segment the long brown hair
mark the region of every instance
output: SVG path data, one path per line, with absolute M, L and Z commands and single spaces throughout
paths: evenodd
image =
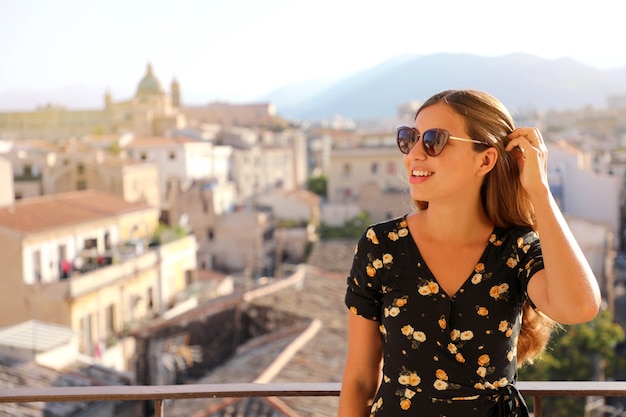
M 528 195 L 521 185 L 518 168 L 512 156 L 505 148 L 509 140 L 507 136 L 515 129 L 513 117 L 502 103 L 490 94 L 476 90 L 446 90 L 431 97 L 417 110 L 416 117 L 424 109 L 438 103 L 445 103 L 464 120 L 469 137 L 487 142 L 498 151 L 498 159 L 493 169 L 486 175 L 481 188 L 481 199 L 486 215 L 494 225 L 501 228 L 520 227 L 528 226 L 536 230 L 536 221 L 533 207 Z M 531 363 L 545 348 L 556 323 L 543 314 L 533 309 L 527 300 L 523 308 L 522 324 L 517 346 L 518 367 L 526 362 Z M 417 208 L 423 210 L 428 209 L 428 201 L 415 201 Z M 484 145 L 474 144 L 476 150 L 484 150 Z

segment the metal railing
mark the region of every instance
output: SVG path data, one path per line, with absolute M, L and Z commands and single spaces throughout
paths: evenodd
M 226 383 L 224 384 L 198 384 L 147 386 L 100 386 L 78 387 L 20 388 L 4 389 L 0 390 L 0 403 L 6 403 L 100 401 L 154 401 L 155 417 L 164 417 L 164 400 L 211 398 L 281 397 L 310 397 L 339 396 L 341 383 Z M 534 397 L 534 417 L 541 417 L 542 398 L 550 396 L 603 397 L 626 397 L 626 381 L 543 381 L 539 382 L 521 381 L 516 384 L 522 395 Z

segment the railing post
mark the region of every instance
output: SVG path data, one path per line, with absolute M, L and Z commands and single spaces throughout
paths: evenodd
M 535 395 L 534 398 L 534 417 L 542 417 L 542 397 L 539 395 Z
M 163 401 L 160 399 L 156 399 L 155 402 L 155 408 L 154 417 L 164 417 Z

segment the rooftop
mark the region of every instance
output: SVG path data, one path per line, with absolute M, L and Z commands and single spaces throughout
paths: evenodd
M 235 355 L 228 361 L 199 380 L 188 382 L 204 384 L 231 382 L 274 382 L 278 383 L 301 382 L 340 382 L 346 350 L 346 309 L 343 302 L 345 291 L 345 280 L 343 276 L 308 266 L 303 281 L 274 292 L 269 292 L 253 300 L 254 304 L 269 307 L 303 318 L 290 327 L 278 329 L 270 334 L 256 338 L 239 347 Z M 267 407 L 265 414 L 254 414 L 260 416 L 275 416 L 306 417 L 316 415 L 334 415 L 338 405 L 338 397 L 296 397 L 280 399 L 280 404 L 285 406 L 279 414 L 276 410 L 278 403 L 255 405 Z M 222 399 L 187 399 L 175 401 L 167 410 L 167 417 L 183 416 L 206 417 L 233 415 L 218 411 L 209 415 L 208 410 L 224 410 L 219 408 L 227 402 L 233 407 L 250 407 L 249 402 L 236 405 L 237 401 Z
M 16 325 L 0 329 L 0 346 L 16 349 L 23 349 L 38 352 L 44 352 L 54 348 L 68 343 L 75 336 L 75 332 L 69 327 L 50 323 L 46 323 L 34 320 L 30 320 Z
M 110 194 L 93 190 L 85 190 L 72 192 L 42 196 L 17 201 L 11 206 L 0 208 L 0 227 L 19 232 L 37 232 L 75 225 L 91 221 L 109 218 L 113 216 L 150 208 L 147 204 L 140 202 L 127 202 L 123 198 Z

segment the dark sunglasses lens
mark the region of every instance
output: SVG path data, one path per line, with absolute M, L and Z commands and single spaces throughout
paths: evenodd
M 412 143 L 412 138 L 413 134 L 412 129 L 408 128 L 400 128 L 397 132 L 397 143 L 399 148 L 402 153 L 409 154 Z
M 445 146 L 447 142 L 447 132 L 439 129 L 433 129 L 425 132 L 422 137 L 424 149 L 427 155 L 432 156 L 436 156 L 440 154 Z

